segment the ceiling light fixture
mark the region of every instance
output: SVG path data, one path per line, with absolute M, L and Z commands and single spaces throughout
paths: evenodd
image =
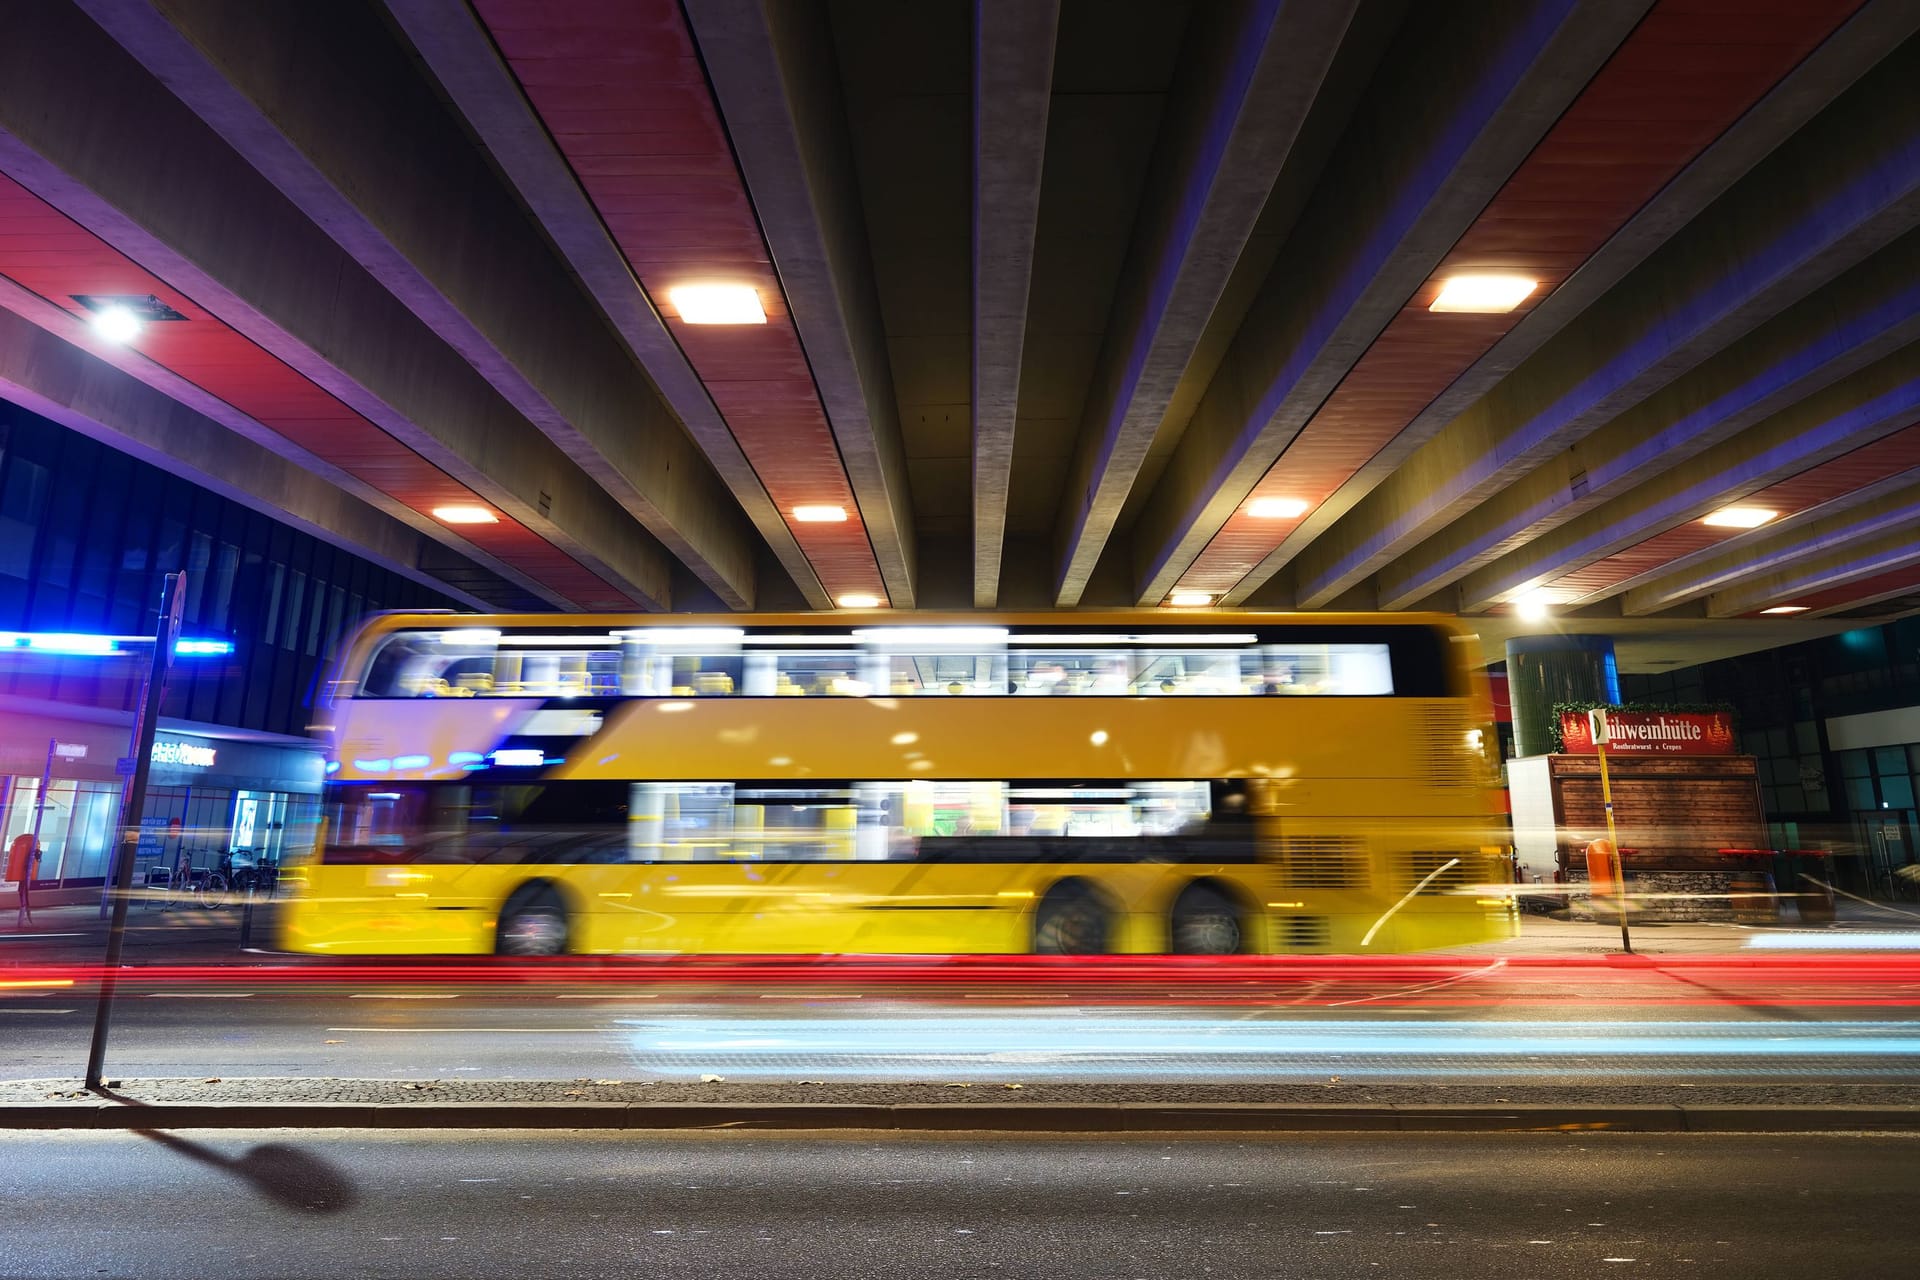
M 1515 614 L 1520 620 L 1533 622 L 1542 621 L 1550 617 L 1550 606 L 1561 602 L 1558 593 L 1542 588 L 1537 588 L 1521 594 L 1513 601 Z
M 1204 607 L 1211 604 L 1214 598 L 1211 594 L 1189 590 L 1176 590 L 1169 597 L 1167 602 L 1170 606 L 1178 608 L 1193 608 Z
M 766 324 L 766 316 L 757 291 L 748 284 L 683 284 L 668 290 L 668 297 L 683 323 L 696 325 Z
M 138 337 L 149 323 L 187 320 L 184 315 L 154 295 L 87 295 L 70 295 L 88 313 L 91 326 L 100 338 L 116 344 L 126 344 Z
M 1752 507 L 1732 506 L 1714 512 L 1703 518 L 1702 523 L 1711 526 L 1744 529 L 1755 528 L 1776 518 L 1779 513 L 1773 510 Z
M 1245 512 L 1249 517 L 1260 519 L 1293 519 L 1305 514 L 1310 505 L 1307 501 L 1294 498 L 1264 497 L 1255 499 L 1246 505 Z
M 867 593 L 849 593 L 838 596 L 836 603 L 840 608 L 851 609 L 869 609 L 881 607 L 882 603 L 880 596 Z
M 1540 286 L 1537 280 L 1519 276 L 1498 274 L 1469 274 L 1447 278 L 1429 310 L 1436 313 L 1470 313 L 1495 314 L 1511 312 Z
M 499 522 L 497 515 L 486 507 L 474 505 L 445 505 L 432 508 L 430 514 L 436 519 L 448 524 L 490 524 Z
M 126 344 L 137 338 L 144 328 L 141 321 L 131 309 L 123 305 L 116 304 L 104 308 L 92 315 L 91 324 L 95 332 L 104 339 L 115 344 Z
M 1789 615 L 1807 612 L 1811 606 L 1783 605 L 1764 609 L 1760 611 L 1762 615 Z
M 797 506 L 792 509 L 791 514 L 796 521 L 804 523 L 826 523 L 843 522 L 848 519 L 848 514 L 844 506 L 825 504 L 807 504 Z

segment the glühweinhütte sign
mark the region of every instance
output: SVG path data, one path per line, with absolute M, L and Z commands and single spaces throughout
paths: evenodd
M 1609 712 L 1606 717 L 1608 730 L 1607 750 L 1613 754 L 1663 754 L 1730 755 L 1735 753 L 1731 713 Z M 1596 751 L 1587 715 L 1583 712 L 1562 712 L 1559 722 L 1564 753 L 1593 755 Z

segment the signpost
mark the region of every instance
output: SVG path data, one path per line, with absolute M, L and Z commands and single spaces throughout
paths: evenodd
M 152 656 L 136 717 L 131 755 L 135 765 L 122 804 L 122 837 L 112 870 L 112 916 L 97 999 L 96 1013 L 85 1076 L 87 1089 L 103 1089 L 102 1070 L 118 967 L 122 953 L 134 866 L 137 856 L 155 734 L 168 671 L 172 665 L 185 597 L 186 574 L 183 570 L 165 575 Z
M 1607 751 L 1610 735 L 1609 713 L 1595 708 L 1587 713 L 1588 735 L 1598 759 L 1604 812 L 1607 828 L 1606 859 L 1611 865 L 1611 875 L 1619 913 L 1623 951 L 1632 954 L 1626 899 L 1623 862 L 1619 853 L 1607 761 Z M 1590 859 L 1589 881 L 1592 882 L 1592 863 Z

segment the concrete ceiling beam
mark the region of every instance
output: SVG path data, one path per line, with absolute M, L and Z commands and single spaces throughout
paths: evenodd
M 1920 493 L 1908 492 L 1902 497 L 1885 500 L 1890 509 L 1884 513 L 1891 528 L 1868 537 L 1866 532 L 1843 534 L 1827 538 L 1803 540 L 1793 560 L 1774 572 L 1744 574 L 1737 584 L 1707 597 L 1706 608 L 1708 618 L 1738 617 L 1780 604 L 1791 604 L 1795 598 L 1920 564 L 1920 540 L 1913 535 L 1920 522 Z
M 1672 560 L 1582 598 L 1582 603 L 1623 598 L 1622 614 L 1643 615 L 1658 612 L 1665 607 L 1662 592 L 1672 590 L 1672 599 L 1684 598 L 1687 572 L 1718 561 L 1731 547 L 1755 545 L 1766 536 L 1809 525 L 1832 516 L 1870 504 L 1883 497 L 1920 484 L 1920 466 L 1892 474 L 1840 496 L 1785 516 L 1757 530 L 1738 533 L 1733 537 Z
M 1893 48 L 1920 30 L 1920 8 L 1900 0 L 1871 0 L 1705 149 L 1568 278 L 1323 503 L 1310 512 L 1276 549 L 1221 598 L 1222 605 L 1243 605 L 1397 469 L 1414 452 L 1523 363 L 1814 116 Z M 1312 597 L 1330 599 L 1361 584 L 1374 568 L 1350 572 Z
M 992 608 L 998 601 L 1022 363 L 1050 104 L 1060 0 L 975 0 L 974 32 L 972 444 L 973 602 L 977 608 Z
M 1133 536 L 1135 597 L 1142 605 L 1159 603 L 1315 413 L 1643 14 L 1648 3 L 1536 4 L 1519 7 L 1413 8 L 1293 234 L 1289 238 L 1137 520 Z
M 1920 220 L 1920 104 L 1910 87 L 1920 70 L 1920 41 L 1910 41 L 1883 61 L 1600 300 L 1420 449 L 1302 556 L 1295 566 L 1300 601 L 1315 608 L 1369 572 L 1380 571 L 1380 605 L 1402 609 L 1449 585 L 1500 552 L 1499 541 L 1462 532 L 1457 545 L 1439 532 L 1471 512 L 1474 525 L 1513 518 L 1530 498 L 1500 491 L 1901 236 Z
M 71 343 L 19 313 L 10 302 L 0 313 L 0 397 L 336 546 L 478 610 L 511 606 L 508 600 L 487 601 L 423 569 L 423 548 L 438 543 L 423 526 L 425 517 L 367 500 L 324 468 L 285 457 L 233 431 L 112 364 L 104 355 Z M 521 589 L 546 598 L 538 585 L 468 545 L 464 553 Z M 71 338 L 86 343 L 85 325 L 73 319 Z
M 1470 611 L 1621 548 L 1683 509 L 1738 491 L 1751 492 L 1912 422 L 1920 388 L 1904 348 L 1920 339 L 1920 235 L 1910 235 L 1891 251 L 1877 255 L 1828 287 L 1519 479 L 1498 497 L 1451 524 L 1420 550 L 1437 561 L 1451 556 L 1479 562 L 1460 579 L 1460 608 Z M 1380 576 L 1380 598 L 1394 608 L 1411 592 L 1399 583 L 1397 562 Z M 1642 518 L 1622 521 L 1617 499 Z M 1609 503 L 1606 524 L 1589 519 Z
M 497 508 L 573 558 L 607 584 L 606 599 L 573 601 L 586 608 L 628 603 L 663 609 L 670 603 L 670 559 L 657 541 L 553 443 L 528 425 L 468 364 L 90 20 L 68 6 L 35 5 L 10 15 L 8 39 L 0 43 L 0 170 Z
M 1635 545 L 1660 532 L 1699 519 L 1801 473 L 1902 430 L 1920 420 L 1920 381 L 1914 363 L 1920 351 L 1910 346 L 1855 377 L 1795 405 L 1734 438 L 1682 463 L 1656 468 L 1628 490 L 1566 522 L 1460 581 L 1457 606 L 1464 612 L 1475 612 Z M 1583 605 L 1619 594 L 1618 588 L 1581 597 Z
M 1623 616 L 1640 617 L 1666 612 L 1709 597 L 1709 616 L 1730 616 L 1752 608 L 1715 612 L 1711 600 L 1734 600 L 1732 593 L 1751 583 L 1786 580 L 1804 560 L 1824 554 L 1838 554 L 1886 538 L 1911 537 L 1916 520 L 1920 520 L 1920 488 L 1909 484 L 1896 487 L 1890 484 L 1873 500 L 1840 510 L 1821 509 L 1816 517 L 1773 528 L 1764 528 L 1714 549 L 1715 553 L 1682 570 L 1619 596 Z
M 643 289 L 605 223 L 471 6 L 463 0 L 386 0 L 389 13 L 611 325 L 615 333 L 644 368 L 654 390 L 700 448 L 779 565 L 814 609 L 831 608 L 830 598 L 693 367 Z
M 892 607 L 913 608 L 917 592 L 916 549 L 911 495 L 884 330 L 846 124 L 833 44 L 823 7 L 770 0 L 686 0 L 686 12 L 769 248 Z
M 1892 585 L 1875 589 L 1871 582 L 1861 582 L 1859 588 L 1867 593 L 1840 602 L 1810 609 L 1804 613 L 1792 616 L 1813 620 L 1830 619 L 1845 613 L 1858 618 L 1862 612 L 1882 603 L 1912 596 L 1920 589 L 1920 567 L 1905 574 Z M 1910 603 L 1900 608 L 1884 611 L 1881 620 L 1892 620 L 1914 612 Z
M 485 378 L 489 385 L 593 477 L 730 607 L 751 609 L 754 597 L 753 535 L 723 486 L 590 302 L 562 269 L 509 191 L 374 10 L 226 4 L 216 0 L 79 0 L 94 20 Z
M 1067 474 L 1056 532 L 1055 602 L 1063 608 L 1080 603 L 1178 387 L 1278 179 L 1355 13 L 1354 1 L 1283 6 L 1275 0 L 1204 5 L 1195 13 L 1155 148 L 1145 195 L 1121 274 Z

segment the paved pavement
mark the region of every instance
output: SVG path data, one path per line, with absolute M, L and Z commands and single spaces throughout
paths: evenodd
M 488 1132 L 454 1135 L 283 1132 L 151 1134 L 0 1135 L 0 1274 L 18 1278 L 387 1277 L 647 1277 L 741 1280 L 855 1280 L 1044 1275 L 1051 1280 L 1235 1277 L 1545 1280 L 1610 1274 L 1703 1277 L 1908 1277 L 1920 1238 L 1920 1137 L 1655 1135 L 1300 1135 L 1235 1141 L 916 1139 Z

